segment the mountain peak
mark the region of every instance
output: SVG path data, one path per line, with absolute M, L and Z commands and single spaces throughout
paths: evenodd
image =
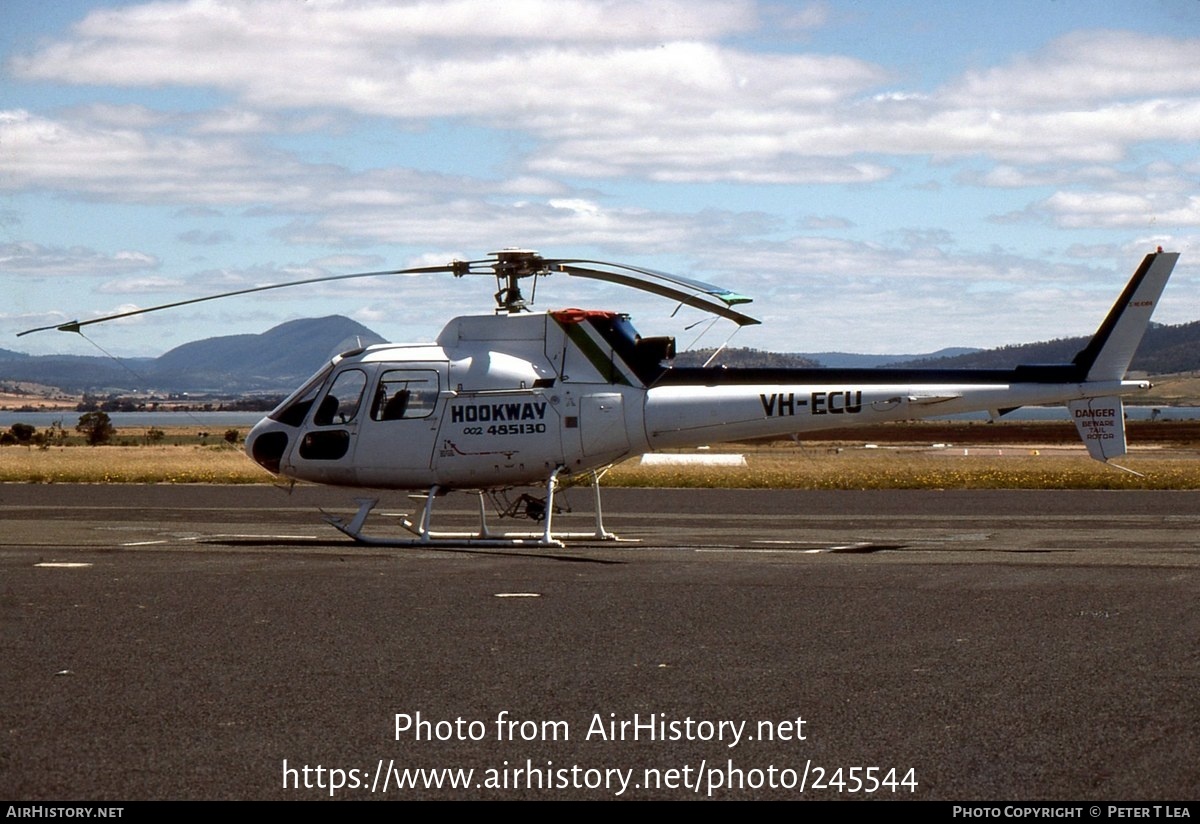
M 174 392 L 211 392 L 229 394 L 254 391 L 288 393 L 340 351 L 387 341 L 381 336 L 355 320 L 339 315 L 288 321 L 259 334 L 241 334 L 215 337 L 183 344 L 156 358 L 133 358 L 115 359 L 96 356 L 32 356 L 0 351 L 0 378 L 56 386 L 68 392 L 104 393 L 151 389 Z
M 241 334 L 204 339 L 176 347 L 154 361 L 152 376 L 164 386 L 187 383 L 196 388 L 197 381 L 206 388 L 219 386 L 226 391 L 241 391 L 254 388 L 290 389 L 309 376 L 332 356 L 345 349 L 385 342 L 384 338 L 358 322 L 340 315 L 287 321 L 259 334 Z

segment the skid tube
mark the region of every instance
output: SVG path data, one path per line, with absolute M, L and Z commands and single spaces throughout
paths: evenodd
M 552 532 L 552 521 L 554 510 L 554 494 L 559 484 L 558 477 L 563 468 L 559 466 L 550 475 L 546 484 L 545 524 L 540 532 L 510 532 L 494 533 L 488 528 L 483 491 L 478 491 L 479 515 L 480 528 L 475 532 L 433 532 L 432 527 L 433 502 L 443 490 L 437 485 L 432 486 L 423 496 L 425 502 L 418 522 L 414 523 L 407 517 L 402 518 L 401 525 L 415 536 L 410 539 L 377 537 L 364 534 L 363 530 L 370 513 L 379 502 L 379 498 L 354 498 L 359 509 L 349 521 L 340 516 L 324 513 L 324 520 L 358 543 L 371 546 L 420 547 L 563 548 L 565 540 L 576 541 L 623 541 L 603 527 L 599 482 L 603 472 L 592 472 L 595 519 L 595 529 L 591 532 L 560 533 L 556 536 Z

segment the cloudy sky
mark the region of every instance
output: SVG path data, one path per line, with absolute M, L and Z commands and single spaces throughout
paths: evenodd
M 14 338 L 24 328 L 275 281 L 477 258 L 506 245 L 533 248 L 548 256 L 611 259 L 709 280 L 756 298 L 749 308 L 765 325 L 740 330 L 731 343 L 785 351 L 917 352 L 950 345 L 990 346 L 1092 332 L 1141 257 L 1159 244 L 1184 255 L 1155 319 L 1176 324 L 1200 317 L 1200 2 L 757 2 L 726 0 L 455 0 L 436 2 L 165 0 L 153 3 L 0 1 L 0 329 L 3 349 L 97 353 L 87 341 L 61 332 Z M 187 340 L 236 332 L 259 332 L 291 318 L 338 313 L 352 316 L 394 341 L 428 341 L 451 314 L 491 310 L 491 281 L 425 275 L 292 290 L 192 307 L 89 330 L 96 343 L 119 354 L 158 354 Z M 538 308 L 580 305 L 628 311 L 645 334 L 675 333 L 683 349 L 707 328 L 699 314 L 655 297 L 559 277 L 538 284 Z M 697 345 L 718 345 L 733 328 L 722 320 Z

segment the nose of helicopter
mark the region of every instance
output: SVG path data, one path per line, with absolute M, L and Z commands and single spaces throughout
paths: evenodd
M 245 439 L 244 448 L 247 455 L 258 464 L 274 474 L 279 474 L 281 462 L 290 442 L 289 427 L 268 418 L 263 418 L 253 428 Z

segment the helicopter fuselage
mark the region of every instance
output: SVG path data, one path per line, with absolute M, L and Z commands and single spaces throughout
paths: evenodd
M 981 410 L 999 413 L 1017 406 L 1119 397 L 1148 388 L 1147 381 L 1095 380 L 1073 365 L 993 370 L 887 370 L 669 368 L 674 342 L 668 338 L 640 338 L 622 314 L 568 310 L 557 312 L 469 316 L 452 319 L 433 345 L 376 345 L 337 356 L 251 431 L 246 450 L 259 464 L 285 477 L 334 485 L 408 489 L 482 489 L 539 483 L 552 473 L 590 472 L 643 452 Z
M 338 356 L 254 428 L 247 439 L 247 451 L 257 462 L 284 476 L 323 483 L 386 488 L 488 488 L 538 482 L 559 467 L 565 472 L 588 471 L 648 449 L 642 426 L 645 390 L 596 361 L 602 345 L 588 339 L 595 351 L 585 353 L 565 328 L 598 319 L 606 326 L 626 326 L 623 319 L 611 313 L 508 313 L 452 319 L 433 345 L 380 345 Z M 610 345 L 607 367 L 628 369 L 620 358 L 612 357 Z

